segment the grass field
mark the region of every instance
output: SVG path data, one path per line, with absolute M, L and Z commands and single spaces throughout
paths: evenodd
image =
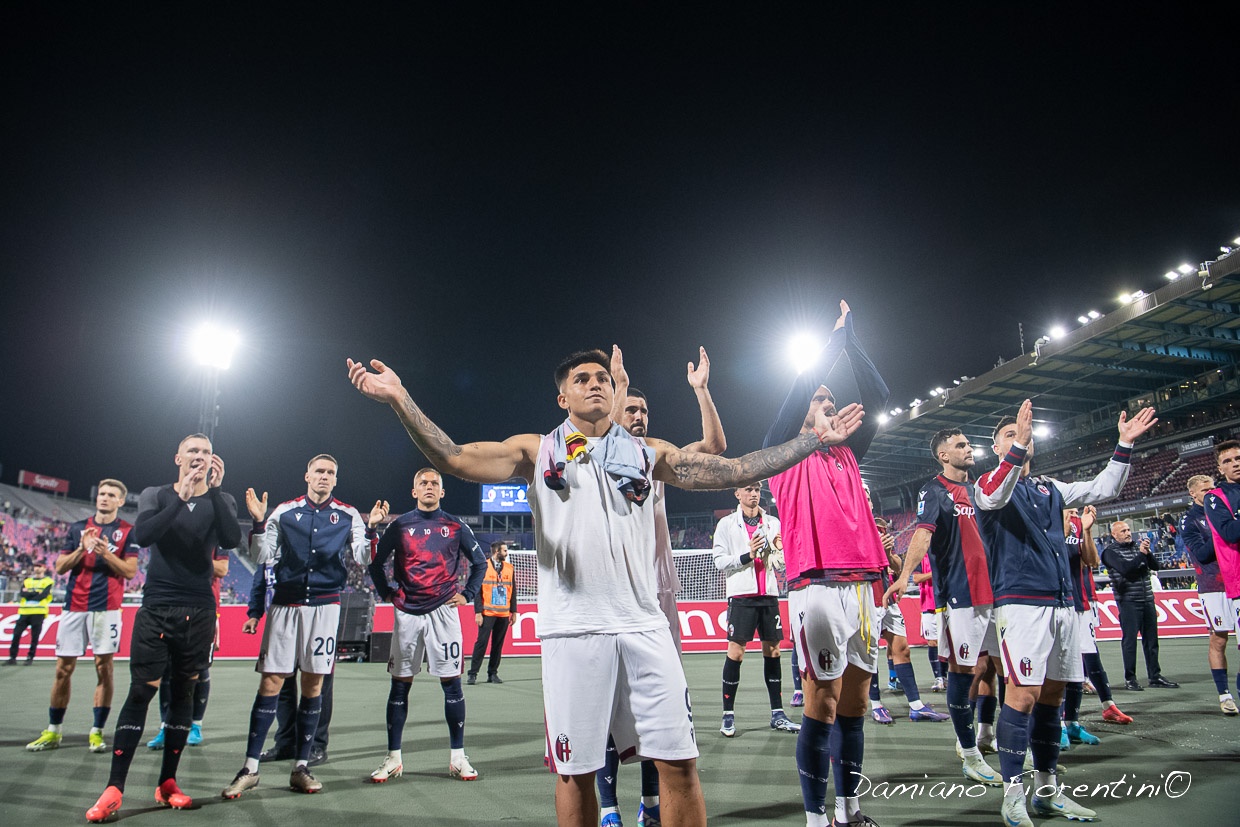
M 203 745 L 189 750 L 181 763 L 180 784 L 196 800 L 195 809 L 175 813 L 155 808 L 151 798 L 159 767 L 159 755 L 143 748 L 134 760 L 121 820 L 134 825 L 275 824 L 553 825 L 552 778 L 542 766 L 543 740 L 538 660 L 509 659 L 501 669 L 505 684 L 466 687 L 468 714 L 465 746 L 481 778 L 469 784 L 449 779 L 442 694 L 435 681 L 421 675 L 414 683 L 404 744 L 405 776 L 378 787 L 364 782 L 385 751 L 384 712 L 389 680 L 382 665 L 342 664 L 338 670 L 328 763 L 314 770 L 326 789 L 313 797 L 287 791 L 288 762 L 264 766 L 262 786 L 237 801 L 222 801 L 218 793 L 241 765 L 249 711 L 258 681 L 249 663 L 216 663 Z M 1137 721 L 1127 728 L 1102 723 L 1096 698 L 1085 696 L 1082 719 L 1103 742 L 1095 747 L 1077 746 L 1064 755 L 1065 783 L 1090 785 L 1090 793 L 1079 797 L 1111 825 L 1182 824 L 1226 827 L 1240 823 L 1240 719 L 1221 716 L 1205 659 L 1206 640 L 1200 638 L 1162 642 L 1163 673 L 1183 684 L 1182 690 L 1117 691 L 1116 702 Z M 770 731 L 759 657 L 753 652 L 743 670 L 737 706 L 738 737 L 729 740 L 719 736 L 721 655 L 685 656 L 701 752 L 699 766 L 710 822 L 716 825 L 804 824 L 794 759 L 795 735 Z M 110 756 L 90 754 L 85 747 L 90 721 L 91 670 L 79 670 L 61 749 L 38 754 L 23 750 L 44 726 L 53 664 L 0 668 L 0 768 L 0 825 L 84 824 L 84 813 L 105 786 Z M 912 723 L 900 716 L 891 728 L 867 722 L 865 772 L 875 787 L 862 807 L 883 826 L 998 824 L 999 790 L 945 796 L 935 782 L 962 783 L 949 723 Z M 622 814 L 635 825 L 639 769 L 625 766 L 620 777 Z M 1103 656 L 1113 680 L 1122 677 L 1118 644 L 1103 644 Z M 924 650 L 915 650 L 914 661 L 922 686 L 929 686 Z M 894 715 L 907 716 L 905 698 L 883 693 Z M 116 710 L 128 687 L 127 666 L 121 663 Z M 945 708 L 942 696 L 923 691 L 925 701 Z M 1237 655 L 1230 651 L 1233 682 Z

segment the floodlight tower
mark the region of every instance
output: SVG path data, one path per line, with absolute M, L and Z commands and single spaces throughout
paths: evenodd
M 205 434 L 213 441 L 219 417 L 219 388 L 220 374 L 229 368 L 240 339 L 239 333 L 235 330 L 225 330 L 212 323 L 204 323 L 195 332 L 191 341 L 191 352 L 195 362 L 203 369 L 199 411 L 199 432 Z

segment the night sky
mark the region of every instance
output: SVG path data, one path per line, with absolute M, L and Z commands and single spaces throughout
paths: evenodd
M 550 372 L 568 351 L 620 343 L 634 384 L 650 395 L 653 433 L 683 444 L 697 437 L 698 416 L 683 368 L 705 344 L 731 455 L 758 448 L 791 378 L 784 343 L 799 328 L 828 332 L 841 296 L 851 302 L 860 334 L 893 391 L 892 406 L 1019 354 L 1018 321 L 1027 341 L 1089 309 L 1113 311 L 1120 291 L 1157 288 L 1166 269 L 1211 258 L 1240 231 L 1240 152 L 1235 23 L 1185 7 L 913 4 L 861 4 L 875 11 L 773 11 L 770 4 L 702 4 L 673 18 L 665 4 L 539 5 L 422 7 L 237 5 L 101 5 L 5 3 L 0 13 L 3 77 L 0 365 L 0 480 L 14 483 L 21 468 L 70 479 L 75 497 L 104 475 L 120 477 L 133 489 L 173 481 L 175 443 L 197 427 L 199 375 L 186 356 L 186 336 L 206 317 L 240 330 L 244 346 L 223 381 L 216 447 L 227 463 L 226 490 L 267 489 L 276 501 L 304 493 L 304 461 L 322 451 L 341 460 L 339 498 L 364 507 L 381 496 L 407 511 L 410 473 L 424 464 L 391 411 L 358 395 L 346 381 L 344 358 L 384 358 L 431 417 L 459 442 L 549 430 L 561 421 Z M 734 502 L 729 494 L 674 494 L 671 511 L 700 510 Z M 451 482 L 444 508 L 475 514 L 478 487 Z

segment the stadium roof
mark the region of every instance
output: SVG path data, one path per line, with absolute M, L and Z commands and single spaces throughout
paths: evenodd
M 1240 383 L 1234 367 L 1240 362 L 1240 252 L 1240 248 L 1173 280 L 1151 294 L 1139 294 L 1116 312 L 1085 321 L 1080 327 L 1052 340 L 1044 336 L 1036 342 L 1034 352 L 1001 364 L 980 377 L 966 379 L 907 410 L 892 409 L 865 458 L 861 474 L 877 492 L 926 479 L 938 470 L 929 453 L 928 440 L 935 431 L 947 427 L 959 427 L 975 445 L 989 446 L 997 416 L 1014 413 L 1025 398 L 1033 399 L 1036 424 L 1049 425 L 1054 449 L 1113 428 L 1119 410 L 1153 404 L 1164 415 L 1184 407 L 1237 398 Z M 1209 381 L 1216 372 L 1220 381 Z

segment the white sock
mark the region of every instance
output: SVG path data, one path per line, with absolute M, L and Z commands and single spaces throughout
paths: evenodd
M 295 769 L 308 769 L 308 759 L 298 759 L 296 762 Z
M 602 807 L 600 812 L 600 816 L 604 818 L 610 814 L 618 814 L 618 807 L 614 806 L 608 807 Z
M 59 734 L 62 732 L 63 724 L 48 724 L 47 730 L 54 733 Z
M 200 718 L 199 720 L 196 720 L 192 721 L 192 725 L 197 726 L 201 728 L 203 722 Z
M 835 821 L 839 823 L 847 823 L 846 808 L 845 800 L 843 796 L 835 796 Z
M 103 735 L 103 730 L 99 727 L 92 727 L 90 731 L 91 734 L 96 734 Z
M 870 703 L 872 712 L 873 711 L 883 706 L 880 700 L 871 700 Z
M 925 704 L 919 699 L 918 700 L 910 701 L 909 703 L 910 709 L 915 710 L 920 710 L 925 708 Z
M 985 741 L 989 741 L 994 739 L 993 724 L 979 724 L 978 729 L 978 740 Z
M 399 749 L 395 750 L 388 750 L 388 757 L 395 759 L 399 763 L 403 764 L 402 755 L 402 751 Z
M 259 763 L 258 759 L 246 757 L 243 768 L 246 772 L 253 773 L 258 773 Z
M 1034 776 L 1034 795 L 1040 798 L 1050 800 L 1057 797 L 1058 792 L 1056 774 L 1040 771 L 1035 769 Z
M 458 749 L 450 749 L 450 761 L 454 762 L 465 757 L 465 753 L 463 747 Z
M 849 822 L 853 822 L 860 821 L 861 817 L 860 806 L 860 800 L 858 796 L 845 797 L 846 812 L 847 818 Z
M 813 813 L 806 811 L 806 827 L 830 827 L 830 817 L 826 814 Z
M 962 748 L 963 755 L 967 758 L 971 758 L 980 759 L 982 756 L 979 748 L 975 746 L 972 748 Z
M 1226 692 L 1219 696 L 1219 701 L 1222 702 L 1229 700 L 1233 700 L 1232 696 L 1230 692 Z
M 1115 702 L 1112 700 L 1108 700 L 1103 703 L 1103 708 L 1104 710 L 1108 708 L 1116 706 Z
M 783 715 L 785 711 L 781 708 L 771 709 L 771 715 L 773 719 L 777 715 Z
M 659 796 L 655 795 L 656 796 L 641 796 L 641 804 L 650 809 L 659 805 Z

